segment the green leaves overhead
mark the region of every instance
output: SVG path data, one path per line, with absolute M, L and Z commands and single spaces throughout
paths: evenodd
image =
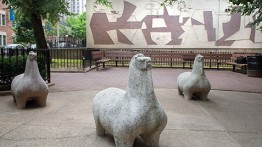
M 66 1 L 66 0 L 2 0 L 2 3 L 8 4 L 17 12 L 15 13 L 20 13 L 22 16 L 30 18 L 31 16 L 31 14 L 36 14 L 43 19 L 48 19 L 52 22 L 54 23 L 58 21 L 61 14 L 69 14 L 68 9 L 67 11 L 68 5 L 68 4 Z
M 98 4 L 110 7 L 111 9 L 113 7 L 112 4 L 113 3 L 107 0 L 95 0 L 95 3 Z
M 18 42 L 30 43 L 34 43 L 35 42 L 34 40 L 34 36 L 32 27 L 32 23 L 29 19 L 21 17 L 22 16 L 16 15 L 15 24 L 13 28 L 13 29 L 15 33 L 15 40 Z
M 68 9 L 67 11 L 68 5 L 68 3 L 64 0 L 2 0 L 2 3 L 9 5 L 15 12 L 25 19 L 27 19 L 32 22 L 32 26 L 34 34 L 34 38 L 36 43 L 39 48 L 47 48 L 42 22 L 43 19 L 47 19 L 51 21 L 52 23 L 56 23 L 60 18 L 59 16 L 62 14 L 69 14 Z
M 262 0 L 228 0 L 233 4 L 225 11 L 232 11 L 230 12 L 235 13 L 237 12 L 242 14 L 243 15 L 251 16 L 255 16 L 255 19 L 253 23 L 251 24 L 254 25 L 259 26 L 262 21 Z M 262 25 L 258 28 L 262 31 Z
M 178 0 L 163 0 L 163 1 L 160 5 L 162 6 L 167 5 L 171 5 L 171 7 L 174 3 L 175 2 Z
M 69 16 L 65 21 L 67 26 L 71 28 L 71 35 L 78 39 L 84 39 L 86 35 L 86 13 L 82 13 L 82 14 L 75 16 Z

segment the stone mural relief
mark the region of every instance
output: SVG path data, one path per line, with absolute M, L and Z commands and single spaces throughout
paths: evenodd
M 95 5 L 91 12 L 87 19 L 89 26 L 87 26 L 87 39 L 89 47 L 103 46 L 108 47 L 116 47 L 120 46 L 131 47 L 168 47 L 166 48 L 178 47 L 248 47 L 253 48 L 262 47 L 262 33 L 254 26 L 248 25 L 254 20 L 255 16 L 244 17 L 239 14 L 231 14 L 224 12 L 223 8 L 217 8 L 217 2 L 208 1 L 208 4 L 201 6 L 194 7 L 197 2 L 189 0 L 180 0 L 172 7 L 160 6 L 160 1 L 156 0 L 136 1 L 124 1 L 120 3 L 113 0 L 113 9 Z M 227 2 L 222 4 L 226 9 Z M 205 5 L 210 5 L 210 7 L 205 8 Z M 204 3 L 206 2 L 199 0 L 197 0 Z

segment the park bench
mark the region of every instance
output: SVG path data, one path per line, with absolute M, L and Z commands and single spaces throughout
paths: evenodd
M 209 66 L 211 68 L 215 65 L 217 70 L 218 70 L 221 64 L 226 64 L 226 62 L 230 60 L 232 55 L 232 54 L 225 53 L 227 54 L 219 53 L 199 53 L 204 56 L 204 64 Z M 197 53 L 185 53 L 182 55 L 183 61 L 183 68 L 184 68 L 186 63 L 188 63 L 191 68 L 194 61 L 196 54 L 199 54 Z
M 243 57 L 252 56 L 256 54 L 232 54 L 231 59 L 231 61 L 229 62 L 225 62 L 227 63 L 225 64 L 232 65 L 232 71 L 235 72 L 236 71 L 236 67 L 239 67 L 242 71 L 246 71 L 247 69 L 247 63 L 241 64 L 236 62 L 237 58 L 242 56 Z
M 105 52 L 105 58 L 111 59 L 111 61 L 115 61 L 116 67 L 120 64 L 121 62 L 122 66 L 128 65 L 130 60 L 133 56 L 134 55 L 138 53 L 142 53 L 146 56 L 151 57 L 151 62 L 154 63 L 168 63 L 172 64 L 173 62 L 182 63 L 184 69 L 188 63 L 190 67 L 191 68 L 197 53 L 193 52 L 178 52 L 158 51 L 138 51 L 116 50 L 118 51 L 112 50 L 108 50 L 106 51 Z M 209 53 L 205 52 L 203 53 L 199 53 L 204 56 L 204 61 L 205 65 L 208 65 L 212 69 L 214 65 L 218 69 L 221 64 L 226 64 L 226 62 L 230 61 L 232 54 L 224 53 Z
M 111 59 L 107 59 L 103 58 L 105 57 L 105 52 L 103 51 L 93 51 L 91 52 L 92 58 L 93 59 L 95 63 L 96 69 L 98 72 L 100 64 L 104 65 L 103 66 L 104 69 L 105 67 L 105 63 L 111 61 Z
M 105 51 L 105 57 L 115 62 L 116 67 L 118 67 L 118 64 L 121 63 L 122 65 L 123 66 L 127 64 L 129 64 L 130 61 L 133 56 L 139 52 L 131 51 Z

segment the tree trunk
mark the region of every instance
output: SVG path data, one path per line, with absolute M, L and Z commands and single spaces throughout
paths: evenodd
M 35 39 L 37 47 L 37 48 L 42 49 L 48 49 L 47 44 L 45 37 L 43 28 L 42 23 L 41 17 L 37 14 L 31 14 L 32 25 Z

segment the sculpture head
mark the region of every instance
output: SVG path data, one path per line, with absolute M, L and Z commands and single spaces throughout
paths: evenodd
M 139 53 L 141 54 L 137 54 L 132 57 L 130 64 L 130 66 L 134 66 L 138 69 L 143 70 L 151 69 L 151 58 L 149 57 L 145 57 L 143 54 Z
M 200 54 L 197 54 L 195 58 L 195 62 L 203 62 L 204 59 L 202 58 L 205 57 Z
M 28 59 L 31 61 L 38 59 L 37 58 L 37 54 L 35 52 L 31 51 L 30 51 L 28 55 Z

